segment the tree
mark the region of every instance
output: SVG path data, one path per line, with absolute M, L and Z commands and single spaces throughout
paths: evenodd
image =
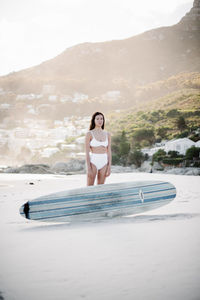
M 172 118 L 176 117 L 180 115 L 180 112 L 176 109 L 172 109 L 168 111 L 166 115 L 168 117 Z
M 130 151 L 129 158 L 129 163 L 134 164 L 138 167 L 140 167 L 142 163 L 145 159 L 145 155 L 138 149 L 134 149 L 131 153 Z
M 185 157 L 187 158 L 185 159 L 192 160 L 194 159 L 192 158 L 199 158 L 200 156 L 200 148 L 198 147 L 192 146 L 191 148 L 187 149 Z
M 182 131 L 187 128 L 186 122 L 183 116 L 180 116 L 176 121 L 177 128 L 181 131 Z
M 120 142 L 120 135 L 118 134 L 112 137 L 112 153 L 114 153 L 118 155 L 120 154 L 119 146 Z
M 115 165 L 120 164 L 120 156 L 112 151 L 112 164 Z
M 124 131 L 122 131 L 120 142 L 119 146 L 120 154 L 120 155 L 124 156 L 128 155 L 128 154 L 130 150 L 130 143 L 129 143 L 127 138 L 126 136 L 126 132 Z
M 127 138 L 126 136 L 126 132 L 124 131 L 122 131 L 120 139 L 119 148 L 119 152 L 120 160 L 121 164 L 125 166 L 127 163 L 128 155 L 130 151 L 130 143 L 129 143 Z
M 120 133 L 122 134 L 119 134 L 117 135 L 112 138 L 112 150 L 113 156 L 112 154 L 114 164 L 119 163 L 125 165 L 126 165 L 128 157 L 128 155 L 130 151 L 130 144 L 128 141 L 125 130 Z
M 139 143 L 143 141 L 147 141 L 150 143 L 148 144 L 153 144 L 155 142 L 155 138 L 154 131 L 153 129 L 139 128 L 140 129 L 136 129 L 133 134 L 133 138 L 134 142 L 139 142 Z
M 168 128 L 166 127 L 159 127 L 157 130 L 157 135 L 161 137 L 163 139 L 165 139 L 167 136 Z

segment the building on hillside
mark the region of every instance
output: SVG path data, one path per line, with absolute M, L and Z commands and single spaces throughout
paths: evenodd
M 2 103 L 1 105 L 0 103 L 0 110 L 9 110 L 11 108 L 11 104 L 6 103 Z
M 152 157 L 155 153 L 161 149 L 164 150 L 164 147 L 162 146 L 159 147 L 147 148 L 140 149 L 142 150 L 140 151 L 144 154 L 146 154 L 150 157 Z
M 119 100 L 121 96 L 121 92 L 118 90 L 111 90 L 113 91 L 108 91 L 104 94 L 101 96 L 102 100 L 107 100 L 114 101 Z
M 55 120 L 54 122 L 54 126 L 57 127 L 64 126 L 64 122 L 59 120 Z
M 0 87 L 0 95 L 4 95 L 5 93 L 3 89 L 3 88 Z
M 54 85 L 50 85 L 46 84 L 48 85 L 43 85 L 42 92 L 42 94 L 46 94 L 44 95 L 49 94 L 53 94 L 55 91 L 55 86 Z
M 68 126 L 67 128 L 63 127 L 57 127 L 51 130 L 49 136 L 50 138 L 64 140 L 68 137 L 75 136 L 76 134 L 76 128 L 73 126 Z
M 26 128 L 16 127 L 13 131 L 15 137 L 18 138 L 22 139 L 27 138 L 30 136 L 29 130 Z
M 70 151 L 75 150 L 76 150 L 77 147 L 76 144 L 61 144 L 61 150 L 72 150 Z
M 60 102 L 64 103 L 68 102 L 72 102 L 73 98 L 73 97 L 69 95 L 65 95 L 60 98 Z
M 50 147 L 43 149 L 43 151 L 41 153 L 41 157 L 46 157 L 47 158 L 60 151 L 59 148 L 55 147 Z
M 32 93 L 30 94 L 18 94 L 16 97 L 16 101 L 25 100 L 35 100 L 36 99 L 36 95 Z
M 76 140 L 76 143 L 79 144 L 84 144 L 85 142 L 85 136 L 80 136 L 82 137 L 78 137 Z
M 52 102 L 56 102 L 57 100 L 57 95 L 49 95 L 48 97 L 48 101 Z
M 186 151 L 193 146 L 195 146 L 196 143 L 191 140 L 187 138 L 182 138 L 178 139 L 169 141 L 165 144 L 164 150 L 167 152 L 172 151 L 176 151 L 183 155 L 185 155 Z
M 200 148 L 200 140 L 195 143 L 195 147 L 196 147 Z
M 83 102 L 84 100 L 88 100 L 88 95 L 76 92 L 76 93 L 73 94 L 73 97 L 72 102 Z

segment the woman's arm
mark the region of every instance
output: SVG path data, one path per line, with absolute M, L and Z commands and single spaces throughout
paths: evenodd
M 106 176 L 109 176 L 111 172 L 112 155 L 111 152 L 111 136 L 108 132 L 108 153 L 107 151 L 108 155 L 108 166 L 106 174 Z

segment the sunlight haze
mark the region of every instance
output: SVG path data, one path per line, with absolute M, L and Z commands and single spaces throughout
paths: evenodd
M 178 22 L 192 6 L 193 1 L 185 0 L 174 0 L 162 1 L 154 0 L 150 1 L 146 0 L 141 1 L 129 0 L 103 0 L 99 1 L 95 0 L 30 0 L 20 0 L 16 1 L 6 0 L 0 0 L 0 75 L 3 75 L 39 64 L 44 61 L 53 58 L 69 47 L 86 42 L 101 42 L 109 40 L 124 39 L 154 28 L 164 26 L 169 26 Z

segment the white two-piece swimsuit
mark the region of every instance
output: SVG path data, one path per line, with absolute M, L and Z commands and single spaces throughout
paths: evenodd
M 98 170 L 102 169 L 106 164 L 107 166 L 108 161 L 108 157 L 107 153 L 103 153 L 99 154 L 100 153 L 94 153 L 90 152 L 90 162 L 96 166 L 97 170 Z M 90 146 L 93 147 L 97 147 L 101 146 L 106 147 L 108 146 L 108 137 L 106 132 L 106 140 L 102 142 L 97 140 L 96 139 L 92 131 L 90 131 L 92 135 L 93 138 L 92 139 L 90 142 Z

